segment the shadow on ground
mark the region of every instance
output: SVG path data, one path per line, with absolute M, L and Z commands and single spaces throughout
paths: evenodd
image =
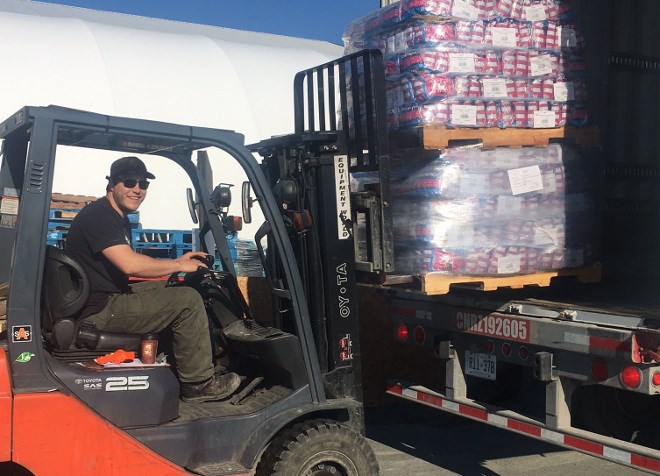
M 370 439 L 411 456 L 410 461 L 399 456 L 397 461 L 391 464 L 400 464 L 402 469 L 407 469 L 407 474 L 416 474 L 413 468 L 414 459 L 422 460 L 451 472 L 463 475 L 499 475 L 483 465 L 485 461 L 514 457 L 544 454 L 565 450 L 559 447 L 499 429 L 417 404 L 404 402 L 388 402 L 382 406 L 366 407 L 366 434 Z

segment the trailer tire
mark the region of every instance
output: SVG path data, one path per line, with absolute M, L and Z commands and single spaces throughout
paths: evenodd
M 276 436 L 264 452 L 256 470 L 256 476 L 302 476 L 309 475 L 320 476 L 324 475 L 343 476 L 377 476 L 380 470 L 373 451 L 364 437 L 350 428 L 331 420 L 319 419 L 297 424 Z
M 660 411 L 657 397 L 652 396 L 601 385 L 591 385 L 580 388 L 574 395 L 572 412 L 575 426 L 618 439 L 630 442 L 647 445 L 654 440 L 657 445 L 657 425 L 660 418 Z

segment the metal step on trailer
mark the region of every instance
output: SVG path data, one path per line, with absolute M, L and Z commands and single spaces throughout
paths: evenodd
M 597 127 L 593 126 L 549 128 L 545 129 L 501 128 L 455 128 L 437 125 L 429 125 L 399 131 L 391 135 L 390 145 L 393 150 L 397 149 L 422 148 L 429 150 L 444 149 L 459 142 L 469 141 L 482 143 L 484 148 L 533 146 L 538 147 L 544 147 L 554 140 L 566 140 L 580 146 L 596 146 L 599 142 L 599 131 Z
M 401 381 L 390 381 L 386 393 L 390 395 L 435 408 L 544 441 L 611 461 L 655 474 L 660 474 L 660 451 L 604 436 L 568 426 L 553 427 L 515 412 L 488 405 L 482 405 L 469 398 L 452 398 L 424 387 Z
M 403 291 L 408 290 L 419 292 L 425 295 L 443 295 L 449 293 L 452 287 L 468 287 L 475 290 L 492 291 L 502 288 L 518 289 L 528 286 L 548 287 L 554 279 L 562 277 L 575 277 L 580 283 L 596 283 L 601 280 L 602 270 L 600 264 L 597 263 L 589 267 L 569 268 L 525 275 L 505 276 L 454 276 L 432 272 L 421 275 L 387 276 L 385 283 Z

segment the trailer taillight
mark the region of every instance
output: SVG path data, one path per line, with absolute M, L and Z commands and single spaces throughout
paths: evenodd
M 652 377 L 652 382 L 654 386 L 660 386 L 660 372 L 655 372 Z
M 519 356 L 522 360 L 526 360 L 528 358 L 529 352 L 527 348 L 523 346 L 521 346 L 519 350 Z
M 397 337 L 399 341 L 403 342 L 407 341 L 408 337 L 408 329 L 406 325 L 404 324 L 400 324 L 397 329 Z
M 495 347 L 493 342 L 491 341 L 487 341 L 485 345 L 485 351 L 488 353 L 493 353 Z
M 607 380 L 608 376 L 608 369 L 607 364 L 604 360 L 600 359 L 595 359 L 592 364 L 592 368 L 591 370 L 593 378 L 597 381 L 600 382 Z
M 510 344 L 506 343 L 505 342 L 502 346 L 502 353 L 503 355 L 508 357 L 511 353 L 511 348 Z
M 624 385 L 632 389 L 638 388 L 641 383 L 641 373 L 639 369 L 633 366 L 628 366 L 623 369 L 620 375 L 621 380 Z
M 424 327 L 418 326 L 414 329 L 414 339 L 417 344 L 422 345 L 424 344 L 425 338 L 425 332 L 423 328 Z

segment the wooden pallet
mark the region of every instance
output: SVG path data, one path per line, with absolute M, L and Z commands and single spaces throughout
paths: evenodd
M 51 196 L 51 204 L 50 208 L 57 209 L 81 209 L 87 204 L 96 200 L 97 198 L 92 196 L 74 195 L 53 192 Z
M 485 291 L 493 291 L 499 288 L 519 289 L 528 286 L 548 287 L 552 280 L 559 277 L 575 277 L 580 283 L 595 283 L 601 280 L 602 271 L 600 264 L 595 264 L 589 267 L 564 269 L 555 271 L 541 272 L 529 275 L 497 277 L 469 276 L 452 276 L 436 273 L 428 273 L 420 277 L 421 285 L 421 293 L 428 295 L 438 295 L 447 294 L 452 286 L 469 287 L 473 289 Z
M 565 127 L 548 129 L 490 128 L 451 128 L 439 125 L 430 125 L 410 130 L 403 130 L 392 135 L 391 148 L 396 149 L 422 148 L 427 150 L 444 149 L 457 142 L 469 141 L 482 143 L 484 148 L 533 146 L 538 147 L 547 146 L 551 140 L 558 140 L 569 139 L 576 144 L 582 146 L 593 146 L 599 143 L 599 132 L 597 127 L 590 126 L 580 127 Z

